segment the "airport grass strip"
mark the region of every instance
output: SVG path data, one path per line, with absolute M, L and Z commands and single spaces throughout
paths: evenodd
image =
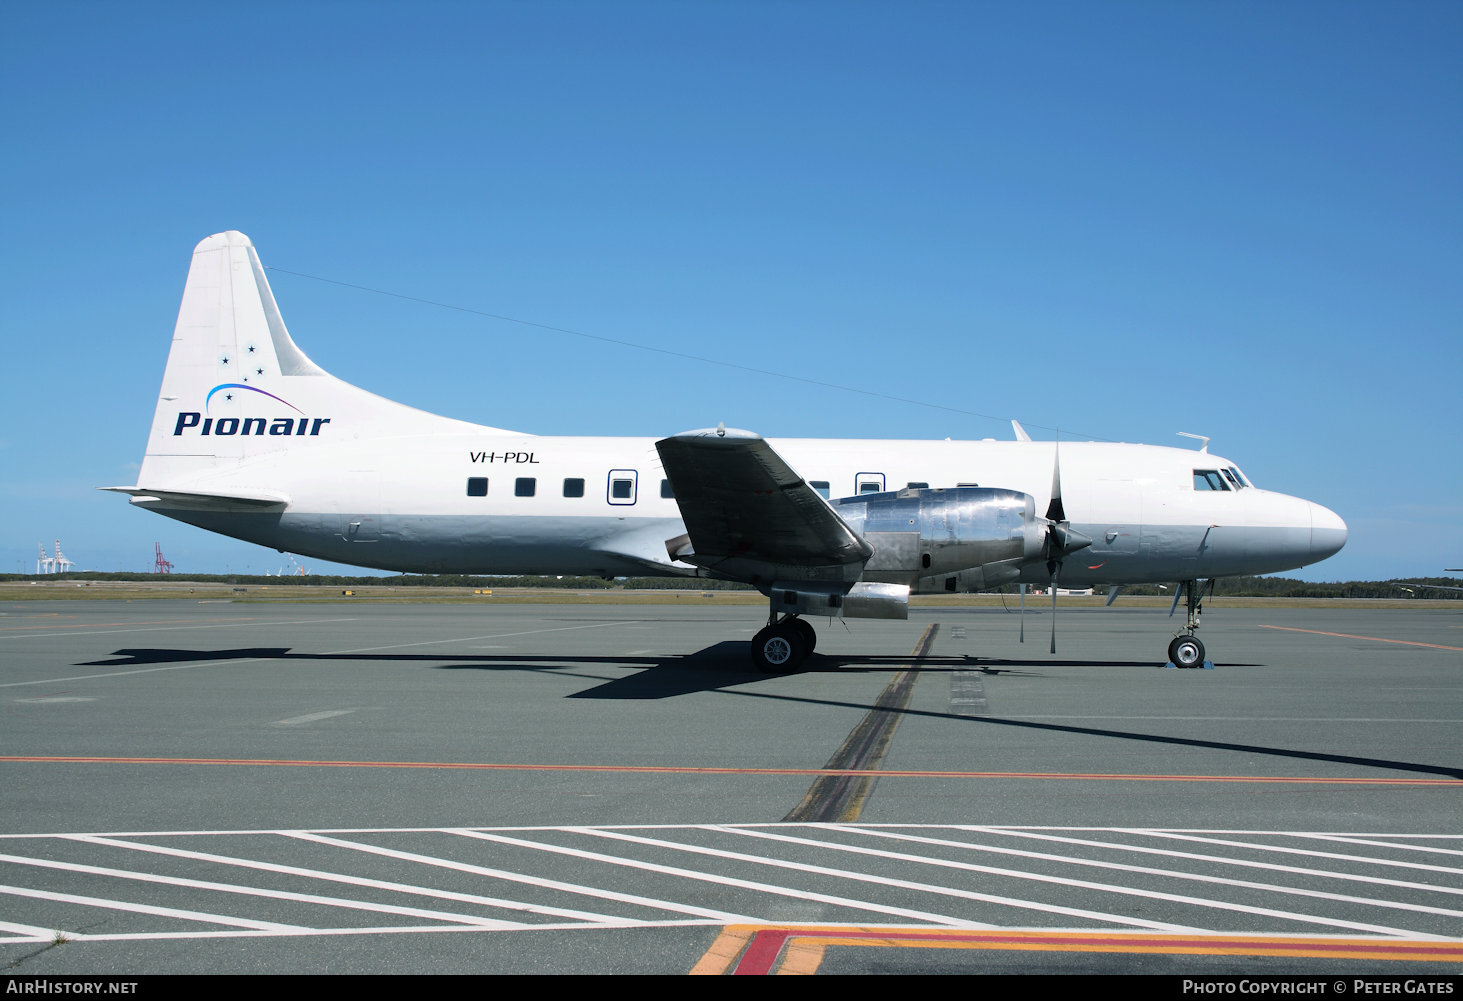
M 1306 784 L 1331 785 L 1438 786 L 1463 788 L 1463 782 L 1456 779 L 1428 779 L 1372 777 L 1089 773 L 841 769 L 837 768 L 720 767 L 659 765 L 553 764 L 472 762 L 425 762 L 101 756 L 0 755 L 0 763 L 69 764 L 111 764 L 347 768 L 425 769 L 457 770 L 639 774 L 681 774 L 751 776 L 841 776 L 886 778 L 1055 780 L 1060 781 L 1123 781 Z

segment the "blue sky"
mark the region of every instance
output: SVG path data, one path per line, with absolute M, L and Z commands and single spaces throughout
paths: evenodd
M 1453 2 L 591 2 L 126 4 L 61 2 L 9 4 L 0 52 L 5 383 L 0 449 L 0 568 L 34 570 L 37 541 L 57 539 L 83 569 L 150 569 L 154 540 L 182 571 L 274 571 L 284 558 L 139 511 L 94 487 L 134 482 L 193 244 L 224 228 L 248 232 L 266 265 L 580 332 L 866 391 L 846 392 L 362 292 L 273 271 L 270 278 L 293 337 L 317 363 L 353 383 L 430 411 L 535 433 L 657 435 L 723 422 L 773 436 L 1008 437 L 1015 416 L 1036 435 L 1184 444 L 1175 431 L 1205 433 L 1259 485 L 1325 503 L 1349 522 L 1348 549 L 1299 575 L 1317 581 L 1434 574 L 1463 562 L 1463 451 L 1457 443 L 1463 329 L 1463 5 Z

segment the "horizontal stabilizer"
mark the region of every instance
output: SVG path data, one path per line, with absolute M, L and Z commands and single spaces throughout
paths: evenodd
M 289 505 L 289 498 L 281 493 L 265 491 L 205 492 L 201 491 L 151 490 L 140 487 L 115 486 L 98 488 L 103 490 L 128 494 L 132 503 L 143 507 L 226 512 L 266 512 L 272 510 L 282 511 Z

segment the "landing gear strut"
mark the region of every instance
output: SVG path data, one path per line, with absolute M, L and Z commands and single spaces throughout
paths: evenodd
M 810 624 L 796 615 L 783 615 L 779 618 L 778 613 L 772 612 L 767 625 L 755 635 L 751 643 L 750 653 L 755 667 L 766 673 L 789 673 L 797 669 L 816 646 L 816 632 Z
M 1186 623 L 1184 632 L 1177 634 L 1168 647 L 1168 655 L 1171 666 L 1179 668 L 1199 668 L 1210 666 L 1205 660 L 1205 646 L 1194 634 L 1199 628 L 1205 591 L 1212 593 L 1214 581 L 1211 577 L 1201 588 L 1196 580 L 1182 581 L 1174 600 L 1174 610 L 1181 595 L 1186 599 Z

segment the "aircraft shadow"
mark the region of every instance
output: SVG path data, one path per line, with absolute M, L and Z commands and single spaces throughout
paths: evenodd
M 591 678 L 604 683 L 569 695 L 565 698 L 612 700 L 656 700 L 709 691 L 817 706 L 873 710 L 874 703 L 829 700 L 754 690 L 726 691 L 774 677 L 749 669 L 744 642 L 723 641 L 689 654 L 657 657 L 569 657 L 486 655 L 452 656 L 416 653 L 292 653 L 289 648 L 242 648 L 211 650 L 132 648 L 116 650 L 111 659 L 81 662 L 74 666 L 133 667 L 172 663 L 240 660 L 361 661 L 430 665 L 438 670 L 538 671 L 559 676 Z M 1130 741 L 1163 746 L 1196 748 L 1407 772 L 1463 779 L 1463 768 L 1298 749 L 989 716 L 972 716 L 907 708 L 887 711 L 903 716 L 954 721 L 966 725 L 991 726 Z M 991 660 L 962 656 L 925 658 L 917 663 L 920 671 L 976 670 L 1037 676 L 1040 671 L 1015 669 L 1058 665 L 1101 667 L 1154 667 L 1153 661 L 1039 661 Z M 825 657 L 814 653 L 805 664 L 805 671 L 849 670 L 886 671 L 911 665 L 909 656 L 853 656 Z M 605 679 L 584 671 L 597 666 L 645 669 L 627 677 Z

